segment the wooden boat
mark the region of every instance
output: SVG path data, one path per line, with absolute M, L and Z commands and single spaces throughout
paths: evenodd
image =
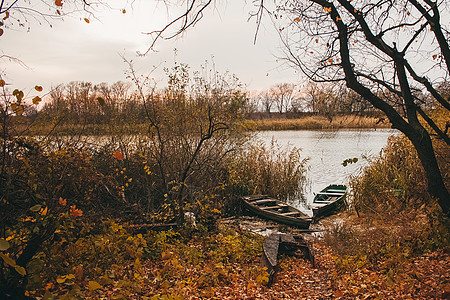
M 281 201 L 267 196 L 259 195 L 254 195 L 252 196 L 247 196 L 242 198 L 243 202 L 249 210 L 257 215 L 265 218 L 270 220 L 304 229 L 308 229 L 312 221 L 312 219 L 304 213 L 297 209 Z
M 318 193 L 315 196 L 313 200 L 313 218 L 318 219 L 332 214 L 342 208 L 346 204 L 346 200 L 347 188 L 345 185 L 329 185 Z

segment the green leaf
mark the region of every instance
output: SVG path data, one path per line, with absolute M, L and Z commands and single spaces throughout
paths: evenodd
M 105 104 L 105 100 L 101 97 L 97 97 L 97 100 L 101 106 L 104 106 Z
M 31 211 L 36 212 L 40 211 L 42 207 L 40 204 L 37 204 L 30 208 Z
M 101 289 L 102 287 L 98 282 L 94 281 L 89 281 L 89 282 L 88 286 L 89 290 L 94 290 Z
M 7 241 L 3 239 L 0 239 L 0 251 L 4 251 L 8 249 L 10 247 L 10 243 Z

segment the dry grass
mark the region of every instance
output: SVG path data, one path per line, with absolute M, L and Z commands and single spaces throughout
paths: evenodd
M 348 115 L 349 116 L 336 116 L 331 122 L 328 118 L 321 116 L 310 116 L 302 118 L 292 119 L 273 119 L 251 120 L 247 120 L 247 126 L 256 130 L 304 130 L 327 129 L 354 128 L 389 128 L 390 124 L 387 121 L 379 122 L 379 118 Z

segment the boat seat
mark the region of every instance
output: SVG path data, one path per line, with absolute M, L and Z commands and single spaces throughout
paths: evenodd
M 270 206 L 264 207 L 260 207 L 260 208 L 265 210 L 274 209 L 279 209 L 289 206 L 284 204 L 278 204 L 280 205 Z
M 298 214 L 300 214 L 300 212 L 299 212 L 291 211 L 293 212 L 282 213 L 283 216 L 292 216 Z
M 252 203 L 261 204 L 274 202 L 277 200 L 273 199 L 263 199 L 259 200 L 251 201 Z
M 330 192 L 320 192 L 315 195 L 323 195 L 336 196 L 340 196 L 344 195 L 344 193 Z
M 343 193 L 346 192 L 344 190 L 336 189 L 329 189 L 326 191 L 331 192 L 337 192 L 340 193 L 338 192 Z

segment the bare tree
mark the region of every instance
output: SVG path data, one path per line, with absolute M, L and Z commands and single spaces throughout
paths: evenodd
M 98 8 L 107 8 L 108 6 L 105 1 L 99 0 L 52 0 L 32 1 L 4 0 L 0 2 L 0 15 L 2 15 L 2 22 L 0 22 L 0 37 L 4 32 L 6 30 L 14 30 L 18 28 L 24 28 L 29 31 L 33 22 L 40 24 L 47 24 L 52 27 L 52 21 L 62 18 L 67 15 L 72 14 L 82 13 L 85 21 L 89 23 L 91 18 L 95 18 L 95 13 Z
M 274 85 L 270 89 L 270 94 L 276 106 L 279 113 L 287 112 L 289 110 L 292 100 L 296 97 L 295 90 L 295 84 L 289 83 L 282 83 Z
M 259 94 L 259 98 L 265 112 L 269 114 L 270 114 L 274 103 L 274 100 L 269 90 L 264 90 Z
M 421 90 L 427 91 L 434 99 L 436 105 L 446 110 L 450 110 L 450 103 L 439 91 L 436 87 L 438 83 L 448 81 L 450 67 L 449 30 L 449 19 L 442 21 L 441 16 L 449 13 L 448 4 L 444 1 L 434 2 L 427 0 L 421 3 L 415 0 L 396 1 L 384 0 L 375 2 L 343 0 L 334 1 L 320 0 L 301 1 L 289 0 L 280 2 L 276 13 L 283 16 L 280 30 L 288 61 L 312 80 L 318 82 L 342 82 L 378 109 L 384 112 L 394 128 L 400 130 L 412 141 L 427 175 L 429 193 L 438 199 L 440 205 L 445 213 L 450 214 L 450 198 L 437 163 L 430 135 L 419 120 L 421 116 L 442 140 L 450 146 L 450 140 L 446 133 L 432 119 L 423 108 L 422 99 L 418 98 L 416 91 Z M 383 97 L 387 92 L 389 96 Z

